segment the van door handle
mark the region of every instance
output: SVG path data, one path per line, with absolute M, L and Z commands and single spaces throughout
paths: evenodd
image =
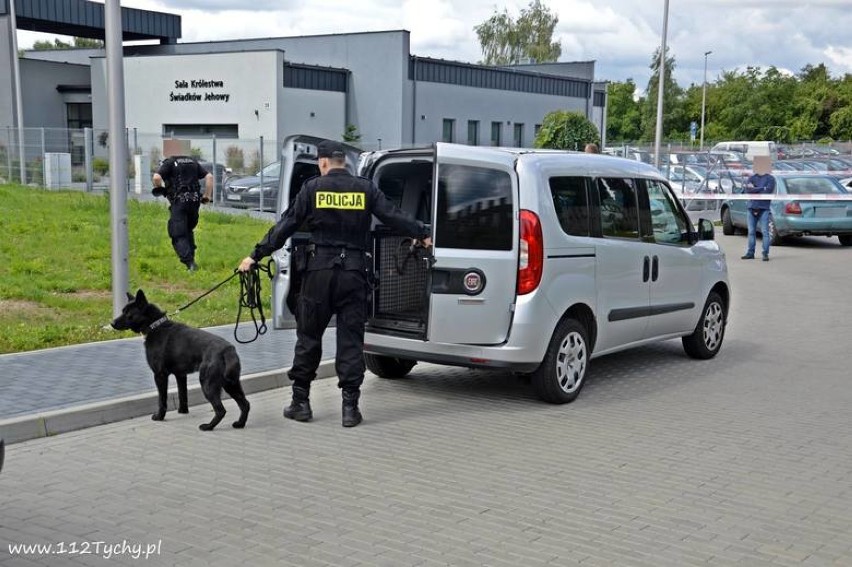
M 659 258 L 656 256 L 653 257 L 652 272 L 652 281 L 657 281 L 659 274 Z
M 650 266 L 650 260 L 648 256 L 645 256 L 643 260 L 643 283 L 648 282 L 649 278 Z

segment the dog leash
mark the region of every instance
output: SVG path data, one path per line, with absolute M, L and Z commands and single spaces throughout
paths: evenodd
M 267 265 L 254 264 L 249 272 L 241 272 L 235 269 L 233 274 L 187 304 L 177 309 L 171 316 L 176 316 L 225 284 L 235 277 L 240 276 L 240 295 L 238 305 L 238 311 L 234 331 L 234 339 L 241 344 L 247 344 L 255 341 L 268 330 L 262 306 L 261 284 L 258 272 L 263 270 L 271 280 L 272 275 L 271 268 Z M 238 331 L 242 315 L 242 311 L 245 307 L 249 310 L 255 330 L 255 336 L 247 341 L 239 338 Z M 254 310 L 257 310 L 260 318 L 259 324 Z

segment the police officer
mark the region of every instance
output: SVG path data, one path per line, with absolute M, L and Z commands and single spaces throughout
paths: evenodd
M 153 176 L 154 195 L 165 195 L 170 203 L 170 216 L 167 228 L 173 247 L 181 262 L 185 264 L 189 271 L 196 271 L 195 254 L 196 246 L 193 232 L 198 223 L 200 203 L 208 203 L 212 201 L 214 184 L 214 176 L 209 173 L 192 157 L 179 155 L 166 158 Z M 205 179 L 205 193 L 201 195 L 199 180 Z
M 298 421 L 308 421 L 313 418 L 308 395 L 320 361 L 323 334 L 333 313 L 337 315 L 336 337 L 337 341 L 336 370 L 342 394 L 342 426 L 355 427 L 363 420 L 358 405 L 365 369 L 363 346 L 367 309 L 368 284 L 366 252 L 373 214 L 384 223 L 411 237 L 421 240 L 424 247 L 432 246 L 428 231 L 423 224 L 399 209 L 368 179 L 353 176 L 346 169 L 344 148 L 339 142 L 323 141 L 317 147 L 320 175 L 306 181 L 292 204 L 279 221 L 256 246 L 251 255 L 242 260 L 239 271 L 249 271 L 254 263 L 278 249 L 306 222 L 311 233 L 308 258 L 297 309 L 297 340 L 293 365 L 288 375 L 293 382 L 291 404 L 284 409 L 284 417 Z

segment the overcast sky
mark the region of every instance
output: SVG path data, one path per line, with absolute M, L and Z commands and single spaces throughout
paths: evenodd
M 473 27 L 487 19 L 496 9 L 516 16 L 530 1 L 457 0 L 121 0 L 121 6 L 170 12 L 182 16 L 183 42 L 404 29 L 411 31 L 411 52 L 416 55 L 474 62 L 482 57 Z M 676 60 L 675 78 L 682 87 L 703 82 L 704 51 L 712 51 L 708 58 L 708 81 L 713 81 L 721 72 L 753 66 L 776 67 L 797 73 L 805 64 L 825 63 L 835 77 L 852 72 L 852 0 L 670 0 L 667 43 Z M 650 75 L 649 61 L 661 38 L 664 0 L 543 0 L 560 17 L 554 38 L 562 41 L 561 61 L 596 60 L 596 79 L 622 81 L 631 78 L 644 90 Z M 19 47 L 29 47 L 42 34 L 19 32 Z

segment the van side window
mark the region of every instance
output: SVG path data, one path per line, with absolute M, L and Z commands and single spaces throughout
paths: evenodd
M 513 208 L 511 176 L 506 172 L 480 167 L 449 164 L 439 166 L 435 247 L 492 250 L 511 250 L 513 243 Z
M 636 184 L 633 179 L 625 178 L 598 178 L 596 184 L 599 197 L 602 235 L 606 237 L 611 237 L 635 239 L 639 239 L 639 221 Z
M 647 186 L 653 238 L 656 243 L 669 244 L 689 244 L 687 236 L 688 230 L 686 221 L 678 208 L 675 204 L 670 193 L 662 183 L 654 180 L 647 180 Z
M 581 236 L 590 236 L 590 221 L 588 191 L 585 177 L 551 177 L 549 181 L 550 188 L 554 206 L 558 220 L 564 232 L 570 235 Z

